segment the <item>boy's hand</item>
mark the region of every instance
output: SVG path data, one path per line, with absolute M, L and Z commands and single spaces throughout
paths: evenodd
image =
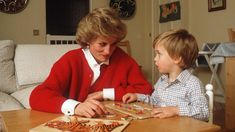
M 133 102 L 137 100 L 137 95 L 133 93 L 128 93 L 126 94 L 122 97 L 123 104 L 124 103 L 129 103 Z
M 174 106 L 170 106 L 166 107 L 157 107 L 153 109 L 151 115 L 152 113 L 153 117 L 160 118 L 166 118 L 170 117 L 177 116 L 179 115 L 179 111 L 178 107 Z

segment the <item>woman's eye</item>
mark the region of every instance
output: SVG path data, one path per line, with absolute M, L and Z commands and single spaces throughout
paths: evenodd
M 119 42 L 116 42 L 111 45 L 114 46 L 118 45 Z
M 99 43 L 100 46 L 104 47 L 106 44 L 107 43 Z
M 117 43 L 114 43 L 110 46 L 115 47 L 117 46 Z

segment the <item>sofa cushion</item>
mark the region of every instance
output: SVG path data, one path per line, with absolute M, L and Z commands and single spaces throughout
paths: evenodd
M 0 91 L 6 92 L 7 93 L 11 93 L 15 91 L 16 91 L 15 73 L 14 68 L 14 64 L 13 60 L 14 56 L 15 45 L 14 45 L 12 40 L 0 40 Z
M 36 44 L 34 45 L 30 45 L 18 44 L 15 51 L 15 59 L 14 57 L 15 65 L 16 79 L 17 83 L 17 87 L 18 89 L 22 89 L 31 85 L 34 85 L 40 83 L 44 81 L 48 75 L 53 64 L 64 54 L 68 51 L 74 49 L 79 48 L 79 45 L 40 45 Z
M 24 107 L 15 99 L 11 96 L 5 93 L 1 92 L 0 93 L 0 111 L 5 111 L 12 110 L 23 109 Z
M 33 90 L 37 85 L 34 86 L 33 86 L 20 90 L 19 90 L 11 94 L 11 96 L 12 96 L 20 102 L 25 108 L 30 109 L 31 108 L 29 104 L 29 101 L 30 95 Z

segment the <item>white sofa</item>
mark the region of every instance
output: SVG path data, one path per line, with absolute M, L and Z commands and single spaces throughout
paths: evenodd
M 37 44 L 15 44 L 10 40 L 0 40 L 0 111 L 16 110 L 19 109 L 30 108 L 29 103 L 29 97 L 32 90 L 39 84 L 45 80 L 49 73 L 51 68 L 55 61 L 56 61 L 65 53 L 70 50 L 79 48 L 79 45 L 59 45 Z

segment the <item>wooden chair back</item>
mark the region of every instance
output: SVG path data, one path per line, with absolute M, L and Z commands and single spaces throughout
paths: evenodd
M 122 41 L 118 43 L 118 46 L 122 49 L 129 55 L 131 56 L 131 49 L 129 40 L 124 40 L 126 41 Z
M 235 42 L 235 32 L 232 28 L 228 28 L 228 29 L 229 42 Z

